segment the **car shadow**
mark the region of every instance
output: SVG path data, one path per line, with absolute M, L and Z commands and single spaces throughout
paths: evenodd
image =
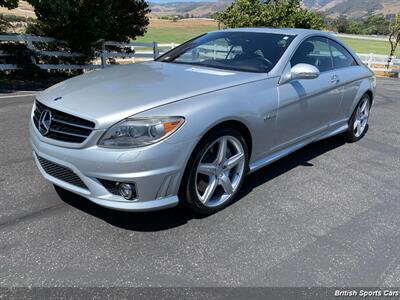
M 284 157 L 273 163 L 247 176 L 243 185 L 234 202 L 238 201 L 247 195 L 255 188 L 265 183 L 274 178 L 278 177 L 287 172 L 299 166 L 313 167 L 314 165 L 309 161 L 319 156 L 345 144 L 344 138 L 341 136 L 336 136 L 319 141 L 306 146 L 289 155 Z
M 183 225 L 193 219 L 201 219 L 207 217 L 195 214 L 180 206 L 160 211 L 136 213 L 130 212 L 116 211 L 104 208 L 84 198 L 56 187 L 56 190 L 61 199 L 68 204 L 88 214 L 101 219 L 114 226 L 128 230 L 145 232 L 166 230 Z M 233 203 L 239 201 L 255 188 L 299 166 L 314 166 L 309 161 L 318 156 L 334 149 L 344 144 L 343 138 L 338 136 L 313 143 L 247 176 L 241 190 Z
M 49 76 L 41 77 L 40 81 L 34 80 L 27 80 L 23 78 L 18 78 L 18 75 L 14 78 L 11 77 L 7 79 L 0 79 L 0 93 L 5 94 L 28 91 L 31 92 L 40 92 L 48 88 L 53 85 L 58 83 L 71 77 L 70 75 L 53 75 Z

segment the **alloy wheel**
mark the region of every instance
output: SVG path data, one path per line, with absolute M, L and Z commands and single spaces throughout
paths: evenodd
M 370 104 L 369 100 L 366 96 L 360 103 L 356 111 L 355 119 L 353 128 L 355 137 L 357 138 L 361 136 L 364 132 L 367 126 L 368 122 L 370 108 Z
M 222 136 L 213 142 L 206 150 L 201 158 L 196 170 L 195 187 L 197 195 L 202 204 L 208 207 L 213 207 L 218 206 L 229 200 L 237 190 L 244 175 L 245 167 L 245 153 L 242 145 L 236 137 L 230 136 Z

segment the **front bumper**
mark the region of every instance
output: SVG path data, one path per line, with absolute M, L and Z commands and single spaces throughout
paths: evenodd
M 193 140 L 177 144 L 168 143 L 164 141 L 147 147 L 130 149 L 112 149 L 102 148 L 95 145 L 80 149 L 65 148 L 58 145 L 54 145 L 44 142 L 40 134 L 31 122 L 30 131 L 33 153 L 37 166 L 44 177 L 54 184 L 82 196 L 99 205 L 112 209 L 128 211 L 145 211 L 162 209 L 174 206 L 178 203 L 178 193 L 180 181 L 188 159 L 197 140 Z M 38 156 L 58 165 L 67 168 L 77 175 L 87 188 L 87 189 L 74 185 L 53 176 L 46 172 L 39 161 Z M 111 193 L 100 181 L 100 179 L 117 182 L 134 182 L 137 189 L 137 197 L 133 200 L 126 200 L 122 197 Z

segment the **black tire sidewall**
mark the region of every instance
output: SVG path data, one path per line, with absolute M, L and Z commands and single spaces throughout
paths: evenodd
M 247 144 L 242 134 L 238 130 L 231 128 L 221 128 L 208 134 L 201 139 L 193 151 L 184 173 L 179 195 L 180 202 L 196 213 L 205 214 L 212 214 L 224 208 L 232 203 L 241 187 L 248 170 L 249 153 Z M 196 183 L 195 185 L 197 167 L 204 153 L 216 140 L 223 136 L 232 136 L 238 139 L 242 145 L 245 156 L 245 168 L 244 173 L 238 187 L 232 197 L 219 206 L 213 207 L 209 207 L 202 204 L 195 189 Z

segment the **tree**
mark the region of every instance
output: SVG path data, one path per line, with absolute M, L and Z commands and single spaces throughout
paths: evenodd
M 338 32 L 341 33 L 348 33 L 349 21 L 345 16 L 341 15 L 336 20 L 335 24 Z
M 5 7 L 9 9 L 14 9 L 14 8 L 18 7 L 18 0 L 0 0 L 0 7 Z M 4 20 L 3 15 L 0 15 L 0 33 L 5 32 L 11 27 L 10 23 L 5 19 Z
M 32 51 L 27 48 L 26 45 L 19 43 L 0 43 L 0 52 L 3 52 L 11 56 L 11 54 L 14 61 L 14 63 L 22 69 L 17 71 L 17 72 L 24 77 L 29 77 L 31 78 L 40 74 L 42 75 L 41 78 L 47 74 L 41 70 L 36 66 L 32 63 L 31 56 L 33 55 Z M 1 14 L 0 17 L 0 33 L 5 32 L 11 27 L 9 20 L 18 20 L 19 18 L 15 16 L 8 16 Z M 5 7 L 9 9 L 13 9 L 18 7 L 18 0 L 0 0 L 0 7 Z M 4 63 L 1 60 L 0 63 Z
M 147 3 L 143 0 L 29 0 L 29 2 L 34 8 L 37 18 L 36 22 L 30 25 L 28 29 L 29 33 L 54 37 L 60 40 L 67 41 L 71 50 L 84 53 L 89 60 L 99 45 L 100 40 L 109 40 L 121 42 L 126 42 L 144 34 L 149 23 L 147 15 L 150 11 Z
M 13 9 L 18 7 L 18 0 L 0 0 L 0 6 L 5 7 L 9 9 Z
M 374 15 L 370 16 L 363 20 L 364 33 L 367 34 L 372 34 L 385 35 L 389 34 L 390 21 L 387 19 L 381 14 L 377 14 L 379 15 Z
M 235 0 L 226 10 L 216 16 L 216 19 L 228 27 L 293 27 L 300 28 L 317 29 L 321 28 L 323 24 L 323 20 L 321 16 L 302 7 L 300 0 L 267 0 L 263 1 L 259 0 Z
M 368 34 L 365 27 L 364 23 L 361 21 L 353 20 L 349 20 L 347 30 L 345 31 L 346 33 L 355 34 Z
M 9 21 L 8 23 L 7 20 L 6 21 L 0 13 L 0 34 L 3 33 L 5 33 L 10 27 Z
M 400 42 L 400 13 L 398 13 L 395 18 L 390 28 L 389 40 L 391 48 L 390 51 L 386 67 L 389 68 L 391 62 L 397 48 Z
M 211 15 L 210 17 L 215 20 L 217 21 L 218 26 L 218 30 L 220 30 L 221 29 L 222 17 L 220 12 L 216 12 L 212 14 Z
M 388 35 L 390 22 L 386 17 L 381 14 L 376 15 L 372 15 L 362 19 L 349 19 L 343 15 L 340 16 L 334 20 L 327 20 L 326 23 L 327 27 L 335 30 L 340 33 L 361 34 L 370 35 L 374 34 L 383 35 Z
M 253 27 L 262 26 L 261 22 L 262 18 L 263 10 L 263 5 L 260 0 L 235 0 L 231 5 L 226 8 L 226 10 L 218 14 L 217 19 L 221 22 L 228 27 Z

